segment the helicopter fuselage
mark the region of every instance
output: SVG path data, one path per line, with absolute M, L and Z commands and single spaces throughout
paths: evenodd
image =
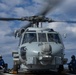
M 44 70 L 48 69 L 46 70 L 50 69 L 54 69 L 58 68 L 59 65 L 63 64 L 64 56 L 64 46 L 62 40 L 62 39 L 59 33 L 54 31 L 53 29 L 43 28 L 27 28 L 24 33 L 20 36 L 20 42 L 18 51 L 19 53 L 19 59 L 21 63 L 21 68 L 23 68 L 29 70 L 37 70 L 40 69 L 38 70 L 46 69 Z

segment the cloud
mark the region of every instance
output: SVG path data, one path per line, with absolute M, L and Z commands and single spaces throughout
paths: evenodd
M 70 21 L 71 20 L 76 21 L 76 15 L 75 17 L 76 13 L 76 8 L 75 10 L 76 6 L 76 3 L 75 5 L 76 1 L 76 0 L 66 0 L 62 5 L 58 6 L 56 10 L 51 11 L 48 16 L 49 17 L 50 17 L 55 20 L 60 21 Z M 75 23 L 64 23 L 60 22 L 60 23 L 55 22 L 57 23 L 54 22 L 52 23 L 50 23 L 48 27 L 52 28 L 57 31 L 62 35 L 62 34 L 67 33 L 67 37 L 65 40 L 63 37 L 63 41 L 65 45 L 66 50 L 67 49 L 72 49 L 72 48 L 76 49 L 76 45 L 75 47 L 76 41 L 76 27 Z
M 75 47 L 76 41 L 75 42 L 76 38 L 76 28 L 75 24 L 61 23 L 63 22 L 57 23 L 58 22 L 54 23 L 50 23 L 48 27 L 51 28 L 52 28 L 56 31 L 60 33 L 63 39 L 63 43 L 64 43 L 66 49 L 74 49 L 72 48 L 76 49 L 76 45 Z M 66 38 L 63 38 L 63 34 L 65 34 L 66 32 L 67 36 Z
M 29 11 L 28 10 L 21 7 L 15 7 L 13 11 L 16 16 L 21 17 L 29 16 Z M 31 13 L 30 12 L 30 14 L 31 14 Z
M 6 4 L 2 3 L 0 3 L 0 11 L 3 11 L 1 10 L 7 11 L 8 10 L 8 6 Z
M 8 17 L 9 15 L 8 14 L 4 12 L 0 12 L 0 17 Z
M 14 6 L 18 5 L 22 3 L 22 1 L 25 1 L 23 0 L 9 0 L 11 1 L 5 0 L 1 0 L 0 2 L 4 3 L 5 4 L 10 6 Z
M 76 35 L 76 26 L 72 26 L 74 27 L 67 27 L 67 30 L 71 32 Z
M 0 0 L 0 17 L 23 17 L 27 16 L 34 15 L 39 12 L 41 11 L 42 7 L 44 4 L 45 3 L 41 0 L 9 0 L 11 1 L 7 0 Z M 17 49 L 18 45 L 18 39 L 16 39 L 12 36 L 8 35 L 7 37 L 7 34 L 13 32 L 14 30 L 19 28 L 27 24 L 25 23 L 27 22 L 10 21 L 8 22 L 0 21 L 0 46 L 1 44 L 0 50 L 1 48 L 0 52 L 1 52 L 4 54 L 8 54 L 12 52 L 12 51 Z M 56 20 L 76 20 L 76 16 L 75 18 L 76 12 L 76 8 L 75 10 L 76 6 L 76 0 L 66 0 L 64 4 L 60 5 L 54 9 L 49 12 L 50 13 L 46 15 L 50 18 L 52 18 Z M 51 28 L 52 28 L 56 31 L 58 31 L 62 36 L 65 33 L 67 33 L 67 38 L 64 39 L 63 37 L 63 41 L 65 45 L 65 48 L 72 49 L 72 48 L 76 48 L 75 44 L 76 45 L 75 39 L 76 41 L 76 25 L 71 23 L 72 24 L 68 23 L 60 23 L 62 22 L 58 23 L 57 22 L 55 23 L 51 23 L 47 26 Z M 45 26 L 47 25 L 46 23 Z M 3 52 L 1 51 L 5 51 Z M 8 51 L 10 52 L 7 52 Z
M 0 54 L 4 55 L 7 54 L 11 53 L 14 48 L 15 51 L 15 47 L 16 49 L 18 45 L 18 41 L 17 38 L 16 40 L 14 36 L 8 37 L 10 36 L 5 36 L 6 34 L 12 32 L 11 28 L 10 27 L 12 24 L 12 22 L 6 22 L 2 21 L 4 22 L 0 22 Z

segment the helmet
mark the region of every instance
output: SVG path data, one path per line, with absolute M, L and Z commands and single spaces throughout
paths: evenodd
M 2 58 L 2 55 L 0 55 L 0 58 Z
M 71 58 L 75 58 L 75 55 L 72 55 Z

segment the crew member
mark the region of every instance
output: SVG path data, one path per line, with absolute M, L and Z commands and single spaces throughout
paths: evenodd
M 68 67 L 71 72 L 75 72 L 76 70 L 76 62 L 75 55 L 72 55 L 71 58 L 71 60 L 69 64 L 68 63 Z
M 4 60 L 2 59 L 2 55 L 0 55 L 0 69 L 3 69 L 5 64 Z

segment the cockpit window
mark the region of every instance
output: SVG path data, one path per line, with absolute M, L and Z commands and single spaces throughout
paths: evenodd
M 32 42 L 37 42 L 37 37 L 36 33 L 25 33 L 23 40 L 22 44 L 23 43 Z
M 61 43 L 60 39 L 58 34 L 48 33 L 48 41 L 50 42 L 54 42 Z
M 47 42 L 46 35 L 45 33 L 38 33 L 38 36 L 39 42 Z

